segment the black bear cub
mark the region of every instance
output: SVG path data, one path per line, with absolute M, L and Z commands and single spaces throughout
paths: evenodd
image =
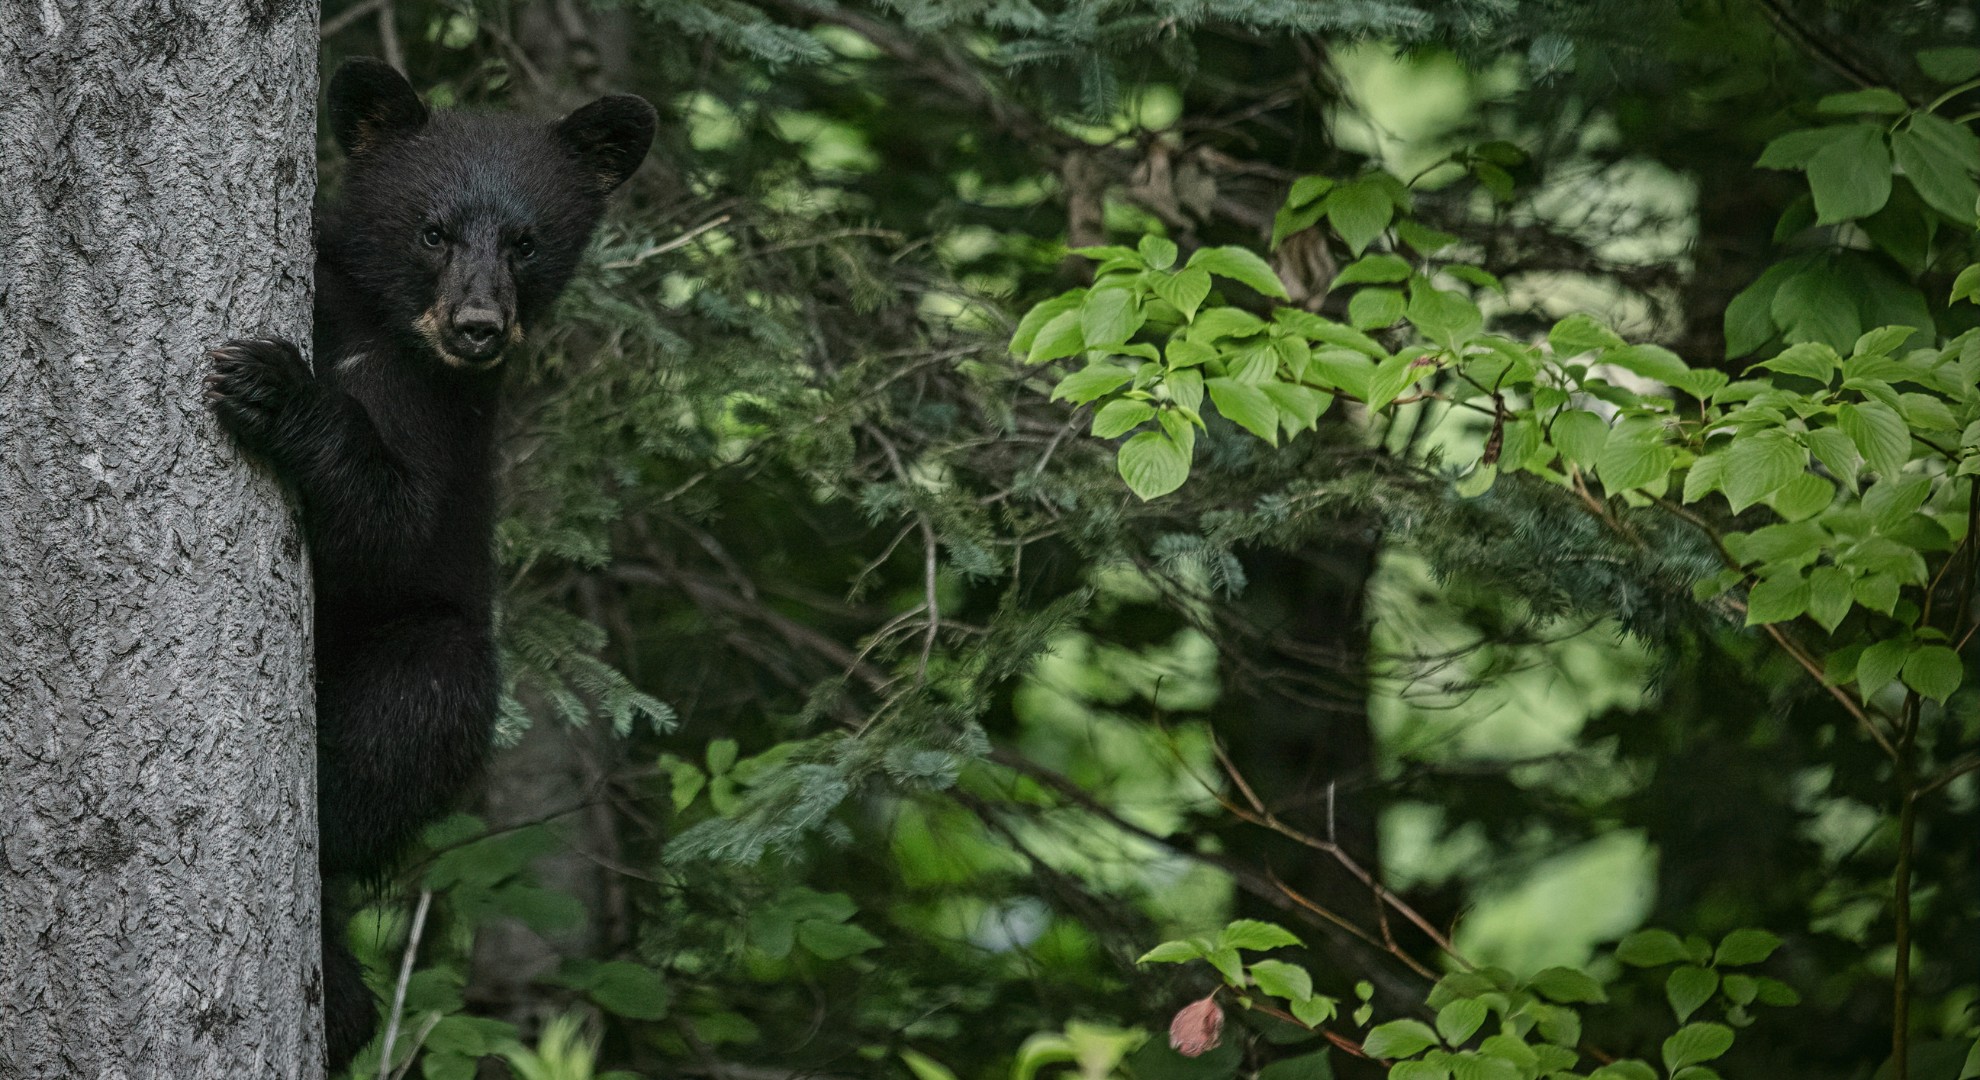
M 430 112 L 396 70 L 374 60 L 352 60 L 335 73 L 328 95 L 332 132 L 350 157 L 341 201 L 319 209 L 313 371 L 290 342 L 274 339 L 235 340 L 213 351 L 206 395 L 221 424 L 245 449 L 269 463 L 297 492 L 315 579 L 320 855 L 326 894 L 323 966 L 328 1051 L 335 1072 L 371 1038 L 377 1009 L 344 940 L 336 894 L 387 869 L 421 827 L 447 809 L 479 771 L 489 744 L 499 692 L 491 631 L 494 432 L 501 363 L 567 285 L 610 193 L 641 164 L 654 134 L 655 111 L 637 97 L 604 97 L 549 125 L 501 116 Z

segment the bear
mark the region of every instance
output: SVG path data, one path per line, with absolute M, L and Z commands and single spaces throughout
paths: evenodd
M 356 58 L 337 70 L 326 95 L 331 133 L 349 157 L 341 196 L 318 207 L 311 367 L 291 342 L 275 338 L 234 339 L 211 351 L 204 395 L 219 424 L 244 451 L 266 463 L 295 494 L 314 577 L 319 855 L 324 884 L 322 969 L 327 1053 L 334 1074 L 373 1037 L 378 1008 L 343 937 L 341 898 L 358 884 L 380 880 L 425 824 L 444 813 L 477 777 L 489 748 L 500 691 L 493 638 L 496 410 L 503 365 L 569 282 L 611 193 L 646 157 L 657 113 L 638 96 L 606 96 L 548 124 L 508 115 L 429 110 L 394 67 Z

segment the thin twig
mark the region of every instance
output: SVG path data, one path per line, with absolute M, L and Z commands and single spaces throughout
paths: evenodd
M 377 10 L 381 50 L 387 63 L 401 74 L 405 74 L 405 57 L 395 24 L 396 14 L 393 0 L 382 0 Z
M 603 269 L 627 269 L 636 267 L 650 259 L 685 246 L 699 236 L 732 220 L 733 214 L 722 214 L 689 230 L 670 240 L 643 249 L 632 257 L 602 264 Z
M 431 889 L 422 889 L 411 927 L 395 989 L 393 1001 L 383 1042 L 378 1075 L 380 1080 L 391 1080 L 391 1063 L 410 978 L 432 898 Z
M 426 1019 L 416 1033 L 403 1062 L 393 1074 L 392 1080 L 401 1080 L 408 1075 L 417 1052 L 431 1032 L 444 1017 L 442 1013 L 435 1011 L 429 1013 Z
M 386 0 L 363 0 L 363 2 L 348 8 L 322 23 L 320 30 L 320 39 L 326 40 L 339 33 L 362 18 L 373 13 L 385 5 Z

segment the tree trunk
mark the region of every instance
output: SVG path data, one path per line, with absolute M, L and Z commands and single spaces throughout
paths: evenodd
M 134 8 L 26 0 L 0 5 L 0 775 L 0 1077 L 322 1077 L 309 593 L 299 533 L 275 483 L 228 446 L 201 401 L 206 349 L 232 336 L 271 332 L 308 342 L 317 7 L 306 0 L 180 0 Z

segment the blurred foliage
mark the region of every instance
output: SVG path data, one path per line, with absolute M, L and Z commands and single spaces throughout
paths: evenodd
M 355 53 L 393 56 L 436 103 L 557 113 L 602 92 L 641 92 L 663 111 L 662 133 L 544 339 L 511 377 L 505 524 L 506 741 L 480 806 L 431 830 L 428 852 L 352 921 L 386 1009 L 403 993 L 393 1062 L 408 1076 L 1253 1078 L 1382 1075 L 1347 1047 L 1386 1049 L 1426 1075 L 1539 1074 L 1513 1046 L 1572 1045 L 1664 1075 L 1869 1077 L 1891 1053 L 1892 873 L 1902 847 L 1892 761 L 1776 641 L 1693 590 L 1722 566 L 1708 536 L 1672 517 L 1632 516 L 1633 539 L 1545 473 L 1542 444 L 1446 405 L 1361 411 L 1292 392 L 1203 391 L 1211 405 L 1162 437 L 1189 440 L 1186 484 L 1144 503 L 1116 470 L 1121 429 L 1007 349 L 1026 310 L 1105 280 L 1108 256 L 1175 273 L 1171 309 L 1224 310 L 1374 359 L 1489 329 L 1513 351 L 1640 348 L 1573 389 L 1581 416 L 1689 411 L 1752 361 L 1900 322 L 1936 347 L 1976 322 L 1948 298 L 1976 251 L 1964 146 L 1934 124 L 1970 124 L 1973 11 L 1935 0 L 1580 4 L 1566 0 L 1120 0 L 746 0 L 372 2 L 326 5 L 325 67 Z M 1980 1024 L 1980 795 L 1969 773 L 1915 802 L 1910 1023 L 1914 1080 L 1962 1077 Z M 1980 698 L 1964 688 L 1929 709 L 1939 763 L 1980 742 Z M 1271 923 L 1291 939 L 1230 970 L 1218 936 Z M 1484 493 L 1456 478 L 1493 440 L 1526 450 Z M 1234 1009 L 1210 1042 L 1206 1000 L 1261 993 L 1292 1019 Z M 1776 486 L 1722 525 L 1752 537 L 1780 507 Z M 1719 954 L 1755 926 L 1781 939 L 1751 966 Z M 1202 939 L 1202 961 L 1137 966 L 1152 945 Z M 1448 381 L 1416 353 L 1390 399 Z M 1612 466 L 1678 466 L 1645 438 Z

